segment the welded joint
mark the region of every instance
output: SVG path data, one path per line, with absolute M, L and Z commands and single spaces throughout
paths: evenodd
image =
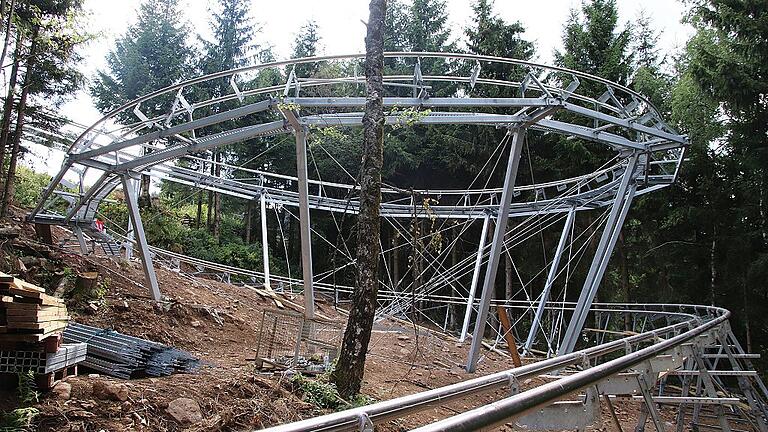
M 624 339 L 624 344 L 625 354 L 627 354 L 627 355 L 633 352 L 631 344 L 627 339 Z
M 363 412 L 358 415 L 358 432 L 374 432 L 374 426 L 372 421 L 367 413 Z

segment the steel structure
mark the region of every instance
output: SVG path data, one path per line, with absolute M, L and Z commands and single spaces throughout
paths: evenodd
M 468 332 L 474 306 L 477 311 L 467 370 L 475 370 L 494 295 L 494 281 L 501 256 L 530 236 L 536 225 L 550 227 L 564 220 L 560 241 L 549 264 L 546 283 L 537 299 L 526 291 L 531 324 L 524 348 L 529 352 L 543 330 L 542 323 L 552 303 L 552 288 L 570 262 L 578 240 L 584 242 L 576 252 L 584 253 L 589 236 L 573 233 L 574 221 L 582 211 L 605 211 L 592 228 L 604 227 L 577 302 L 571 312 L 560 308 L 559 323 L 571 316 L 565 332 L 544 334 L 549 351 L 564 355 L 575 350 L 633 197 L 674 184 L 688 140 L 664 123 L 659 111 L 643 96 L 626 87 L 581 72 L 519 60 L 464 54 L 415 52 L 384 54 L 392 72 L 383 77 L 390 94 L 384 100 L 387 124 L 398 128 L 419 125 L 466 125 L 502 128 L 508 132 L 493 154 L 499 158 L 508 150 L 508 159 L 501 162 L 505 180 L 500 188 L 474 182 L 462 190 L 411 190 L 401 186 L 387 186 L 382 192 L 381 217 L 396 230 L 404 231 L 401 219 L 451 220 L 462 224 L 463 234 L 474 221 L 482 220 L 483 229 L 477 252 L 452 265 L 446 265 L 447 253 L 439 253 L 427 266 L 433 278 L 417 288 L 412 281 L 412 295 L 406 299 L 397 276 L 382 279 L 383 313 L 401 314 L 417 300 L 466 304 L 462 340 Z M 179 83 L 122 105 L 86 129 L 69 148 L 65 162 L 29 216 L 33 222 L 71 226 L 82 252 L 88 252 L 86 236 L 115 253 L 113 238 L 92 228 L 100 205 L 112 191 L 122 184 L 132 223 L 124 245 L 139 252 L 151 297 L 159 301 L 161 294 L 153 266 L 152 256 L 169 256 L 176 261 L 193 259 L 152 248 L 146 240 L 136 198 L 136 180 L 141 174 L 249 200 L 260 200 L 262 233 L 266 233 L 266 207 L 297 208 L 302 250 L 302 284 L 307 318 L 313 318 L 315 292 L 338 268 L 318 275 L 313 273 L 311 215 L 316 214 L 355 214 L 358 207 L 354 175 L 348 184 L 309 178 L 307 142 L 316 128 L 361 126 L 365 81 L 357 75 L 363 54 L 308 58 L 264 64 L 216 73 Z M 526 138 L 530 133 L 562 135 L 603 145 L 613 156 L 600 168 L 569 179 L 518 185 L 518 168 Z M 296 145 L 296 175 L 243 168 L 205 158 L 204 153 L 224 146 L 282 134 L 293 134 Z M 246 274 L 263 280 L 266 285 L 285 278 L 270 273 L 265 239 L 263 272 L 231 268 L 222 272 Z M 226 81 L 229 90 L 210 99 L 195 100 L 199 87 Z M 436 295 L 438 288 L 447 285 L 457 294 L 457 280 L 471 273 L 469 295 Z M 422 74 L 423 61 L 449 64 L 445 75 Z M 261 85 L 260 75 L 284 71 L 287 78 L 281 85 Z M 61 189 L 68 172 L 77 172 L 80 180 L 75 194 Z M 508 97 L 475 97 L 482 88 L 502 89 Z M 484 69 L 508 69 L 507 79 L 484 78 Z M 300 75 L 307 65 L 330 71 L 321 77 Z M 209 175 L 212 164 L 241 177 Z M 415 196 L 440 198 L 428 207 L 417 205 Z M 436 97 L 437 90 L 453 85 L 453 97 Z M 84 184 L 87 172 L 99 172 L 94 184 Z M 509 230 L 507 220 L 512 218 L 521 221 L 515 230 Z M 349 268 L 355 264 L 350 253 L 343 253 L 349 262 L 340 268 Z M 66 211 L 55 211 L 60 200 L 66 201 Z M 203 268 L 228 267 L 203 262 Z

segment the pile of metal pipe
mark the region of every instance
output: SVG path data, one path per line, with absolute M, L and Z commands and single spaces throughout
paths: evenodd
M 200 360 L 188 353 L 159 343 L 126 335 L 110 329 L 104 329 L 71 322 L 64 331 L 63 337 L 65 342 L 82 342 L 87 344 L 87 355 L 82 365 L 99 372 L 116 377 L 126 379 L 148 376 L 158 377 L 170 375 L 174 373 L 191 373 L 196 371 L 201 364 Z

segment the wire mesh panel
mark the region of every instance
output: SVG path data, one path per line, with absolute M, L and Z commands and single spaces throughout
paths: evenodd
M 330 321 L 319 319 L 306 319 L 303 315 L 293 312 L 273 310 L 265 310 L 259 332 L 256 351 L 256 356 L 259 361 L 260 367 L 265 369 L 276 368 L 293 368 L 305 370 L 309 372 L 320 372 L 328 369 L 337 356 L 343 333 L 343 328 L 340 324 Z

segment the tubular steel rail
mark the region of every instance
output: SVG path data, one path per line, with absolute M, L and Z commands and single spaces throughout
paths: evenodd
M 662 377 L 684 367 L 690 367 L 694 358 L 701 358 L 703 350 L 727 339 L 727 335 L 731 335 L 727 320 L 730 314 L 727 310 L 715 307 L 683 305 L 634 305 L 636 309 L 646 308 L 662 316 L 670 313 L 680 321 L 654 330 L 633 335 L 564 355 L 443 387 L 373 404 L 266 429 L 271 432 L 328 431 L 367 431 L 378 425 L 458 400 L 471 401 L 474 396 L 512 387 L 512 392 L 524 380 L 564 371 L 568 368 L 579 367 L 579 371 L 488 404 L 418 428 L 417 431 L 473 431 L 501 425 L 527 416 L 534 421 L 524 423 L 528 429 L 539 430 L 555 421 L 564 429 L 568 421 L 557 416 L 568 417 L 568 411 L 543 411 L 544 407 L 557 407 L 559 402 L 575 393 L 596 389 L 601 396 L 645 396 L 649 389 L 637 384 L 647 381 L 651 386 Z M 691 397 L 686 394 L 676 397 L 657 398 L 666 402 L 716 405 L 735 404 L 738 399 L 718 397 L 716 393 L 707 397 Z M 756 383 L 762 394 L 757 396 L 753 386 L 747 397 L 755 401 L 754 417 L 750 419 L 756 430 L 764 430 L 765 408 L 762 404 L 766 394 L 762 382 L 757 378 Z M 746 357 L 742 352 L 723 356 L 733 360 Z M 623 390 L 615 382 L 626 382 L 629 375 L 631 383 Z M 645 409 L 656 411 L 654 398 Z M 571 416 L 579 417 L 579 411 L 571 406 Z M 611 309 L 616 312 L 627 313 L 632 309 Z M 655 418 L 655 427 L 665 427 Z M 703 374 L 708 372 L 704 365 L 699 365 Z

